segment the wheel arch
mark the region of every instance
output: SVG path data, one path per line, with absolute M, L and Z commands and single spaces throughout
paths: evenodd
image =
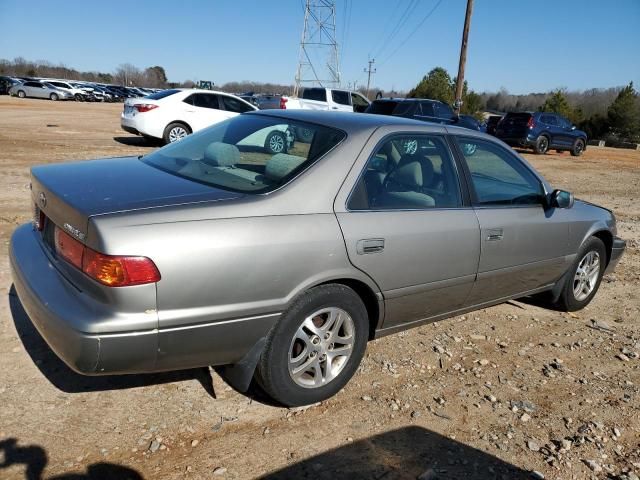
M 374 339 L 376 330 L 381 324 L 384 308 L 382 302 L 372 288 L 364 282 L 360 280 L 352 278 L 336 278 L 319 283 L 313 286 L 314 287 L 322 285 L 335 284 L 343 285 L 352 289 L 361 299 L 366 308 L 369 322 L 369 340 Z
M 190 133 L 193 133 L 193 129 L 190 124 L 186 121 L 181 119 L 176 119 L 178 120 L 172 120 L 166 123 L 165 128 L 164 126 L 163 132 L 172 124 L 177 123 L 181 124 L 185 126 L 189 129 Z
M 613 244 L 613 236 L 611 232 L 607 230 L 598 230 L 590 235 L 599 239 L 604 243 L 607 257 L 606 262 L 606 266 L 610 262 Z

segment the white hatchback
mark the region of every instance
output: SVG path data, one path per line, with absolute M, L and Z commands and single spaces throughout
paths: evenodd
M 130 98 L 125 101 L 121 119 L 121 128 L 130 133 L 163 140 L 167 144 L 179 140 L 192 133 L 245 112 L 257 110 L 256 107 L 236 96 L 217 91 L 193 89 L 168 89 L 140 98 Z M 272 130 L 265 137 L 263 146 L 272 153 L 286 153 L 293 140 L 293 135 L 285 129 Z

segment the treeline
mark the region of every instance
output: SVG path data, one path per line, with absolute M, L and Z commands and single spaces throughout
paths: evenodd
M 488 92 L 478 93 L 470 90 L 465 81 L 463 89 L 463 104 L 460 112 L 472 115 L 479 116 L 485 111 L 500 113 L 518 111 L 546 111 L 559 113 L 569 119 L 593 139 L 603 139 L 612 143 L 621 142 L 640 142 L 640 97 L 631 82 L 628 86 L 603 89 L 596 88 L 582 91 L 571 91 L 560 89 L 550 92 L 521 95 L 510 94 L 504 87 L 497 92 Z M 436 67 L 427 74 L 406 96 L 411 97 L 436 99 L 450 104 L 454 103 L 456 79 L 451 77 L 443 67 Z

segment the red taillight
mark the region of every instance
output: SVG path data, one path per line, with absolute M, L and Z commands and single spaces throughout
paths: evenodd
M 158 105 L 152 104 L 134 104 L 133 107 L 140 113 L 142 113 L 147 112 L 156 108 L 158 108 Z
M 281 97 L 280 99 L 279 108 L 282 109 L 286 109 L 286 104 L 288 100 L 287 98 Z
M 160 273 L 151 259 L 139 256 L 113 256 L 103 254 L 85 246 L 65 232 L 56 227 L 54 233 L 56 253 L 77 268 L 81 270 L 90 277 L 106 286 L 119 287 L 145 284 L 157 282 L 161 279 Z
M 535 121 L 533 116 L 531 116 L 528 121 L 527 123 L 527 127 L 530 129 L 533 129 L 535 126 Z
M 82 265 L 82 269 L 87 275 L 105 285 L 117 287 L 124 286 L 138 285 L 156 282 L 160 280 L 160 274 L 155 265 L 148 257 L 114 256 L 105 255 L 88 248 L 85 248 Z

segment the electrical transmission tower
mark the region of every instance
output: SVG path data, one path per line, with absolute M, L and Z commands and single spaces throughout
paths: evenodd
M 294 96 L 299 95 L 301 87 L 308 85 L 313 85 L 327 87 L 340 87 L 340 81 L 338 49 L 336 38 L 336 15 L 335 0 L 306 0 L 303 32 L 300 47 L 299 60 L 295 79 Z

